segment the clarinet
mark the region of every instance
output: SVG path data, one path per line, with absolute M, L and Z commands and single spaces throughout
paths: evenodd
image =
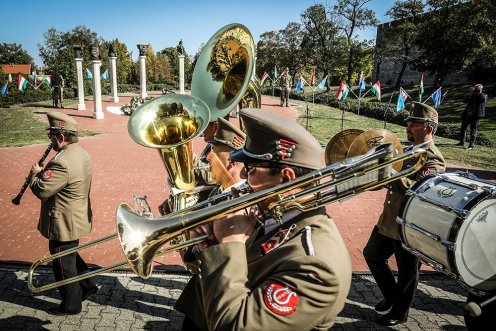
M 13 199 L 12 198 L 12 203 L 15 205 L 19 205 L 21 199 L 23 195 L 30 183 L 32 176 L 31 172 L 29 172 L 28 176 L 27 176 L 23 185 L 18 195 Z M 50 143 L 42 156 L 38 162 L 41 165 L 44 161 L 50 152 L 53 147 Z

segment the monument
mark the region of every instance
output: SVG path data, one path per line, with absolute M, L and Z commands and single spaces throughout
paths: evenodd
M 75 59 L 76 65 L 77 82 L 78 96 L 78 102 L 77 109 L 79 110 L 83 110 L 83 112 L 86 108 L 85 107 L 83 77 L 82 63 L 83 61 L 83 46 L 78 44 L 74 45 L 73 46 L 73 51 Z
M 143 44 L 139 44 L 137 45 L 139 52 L 140 72 L 140 83 L 141 97 L 144 98 L 147 96 L 146 85 L 146 61 L 147 45 Z
M 92 63 L 93 73 L 93 93 L 94 109 L 93 118 L 98 119 L 104 119 L 104 114 L 102 110 L 102 101 L 101 88 L 100 71 L 101 61 L 100 52 L 98 44 L 94 44 L 90 46 L 90 51 Z

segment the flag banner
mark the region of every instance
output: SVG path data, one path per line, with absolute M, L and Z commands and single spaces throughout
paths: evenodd
M 0 95 L 8 95 L 8 81 L 7 81 L 2 88 L 0 92 Z
M 24 92 L 26 89 L 28 82 L 23 76 L 19 74 L 18 77 L 18 86 L 17 86 L 20 91 Z
M 92 79 L 93 77 L 93 76 L 92 72 L 88 69 L 86 67 L 86 75 L 87 79 Z
M 440 87 L 433 93 L 431 97 L 434 104 L 435 108 L 439 107 L 441 104 L 442 99 L 441 101 L 442 96 L 441 91 L 441 87 Z
M 45 77 L 44 82 L 50 89 L 51 85 L 51 77 L 50 75 Z
M 274 69 L 274 79 L 277 79 L 278 77 L 277 71 L 277 67 L 275 64 Z
M 363 75 L 363 72 L 361 72 L 359 83 L 360 92 L 361 92 L 365 91 L 366 88 L 365 83 L 365 79 Z
M 300 92 L 303 88 L 306 83 L 307 83 L 305 79 L 301 76 L 299 81 L 298 82 L 296 86 L 296 93 L 300 93 Z
M 424 92 L 424 90 L 423 77 L 424 77 L 423 72 L 420 77 L 419 88 L 419 102 L 423 101 L 422 100 L 422 96 Z
M 107 68 L 106 71 L 100 76 L 104 79 L 107 80 L 109 79 L 109 75 L 108 70 Z
M 346 81 L 342 81 L 338 90 L 336 97 L 338 100 L 343 101 L 346 99 L 349 92 L 349 88 L 345 82 Z
M 315 71 L 316 69 L 314 68 L 311 74 L 310 83 L 311 86 L 314 86 L 315 84 Z
M 9 74 L 8 77 L 8 82 L 12 83 L 13 80 L 11 74 Z
M 260 80 L 261 80 L 261 85 L 262 87 L 267 80 L 268 82 L 269 77 L 270 78 L 267 72 L 265 70 L 264 72 Z
M 372 93 L 376 96 L 378 101 L 382 100 L 381 99 L 381 88 L 380 81 L 377 81 L 371 88 Z
M 329 76 L 327 76 L 318 84 L 318 88 L 320 89 L 324 89 L 324 88 L 326 85 L 327 77 Z
M 396 111 L 398 112 L 404 109 L 405 109 L 405 102 L 408 97 L 408 95 L 404 89 L 400 87 L 400 90 L 398 96 Z

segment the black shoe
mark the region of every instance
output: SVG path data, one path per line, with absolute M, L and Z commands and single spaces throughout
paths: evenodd
M 460 142 L 457 144 L 455 145 L 457 146 L 464 146 L 464 143 Z
M 467 148 L 467 150 L 471 150 L 475 148 L 474 147 L 473 145 L 469 145 Z
M 79 314 L 79 312 L 74 312 L 72 313 L 61 310 L 57 307 L 58 308 L 50 308 L 47 312 L 52 315 L 56 316 L 60 316 L 75 315 Z
M 400 318 L 393 316 L 392 315 L 388 313 L 388 314 L 382 316 L 377 319 L 376 322 L 377 323 L 381 325 L 388 326 L 393 326 L 404 323 L 408 320 L 404 317 Z
M 393 304 L 393 302 L 385 299 L 380 301 L 374 306 L 374 309 L 378 312 L 384 312 L 390 310 Z
M 84 301 L 88 299 L 96 293 L 97 293 L 100 288 L 100 286 L 95 286 L 87 290 L 84 290 L 83 288 L 82 295 L 82 301 Z

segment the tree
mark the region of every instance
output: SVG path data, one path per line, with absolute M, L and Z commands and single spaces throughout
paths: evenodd
M 347 73 L 348 81 L 351 82 L 353 70 L 353 55 L 357 50 L 353 49 L 361 44 L 354 39 L 356 31 L 370 26 L 374 26 L 378 24 L 378 22 L 373 11 L 364 7 L 370 0 L 339 0 L 337 4 L 334 7 L 335 14 L 341 19 L 340 28 L 346 37 L 348 50 L 347 63 Z
M 307 60 L 307 64 L 315 68 L 317 73 L 321 73 L 321 79 L 329 75 L 331 68 L 338 67 L 343 58 L 344 45 L 340 40 L 338 33 L 339 29 L 333 19 L 332 15 L 327 12 L 323 4 L 318 4 L 308 7 L 301 15 L 303 24 L 305 31 L 302 43 L 302 51 Z
M 459 72 L 467 68 L 474 60 L 478 50 L 491 43 L 492 38 L 494 38 L 495 24 L 489 13 L 490 9 L 494 10 L 494 5 L 488 0 L 473 1 L 466 3 L 461 0 L 428 0 L 427 4 L 431 12 L 427 14 L 420 26 L 419 33 L 422 38 L 417 38 L 416 43 L 419 50 L 419 56 L 414 62 L 414 69 L 421 71 L 425 71 L 435 76 L 434 84 L 436 87 L 442 84 L 447 75 Z
M 167 58 L 162 54 L 155 52 L 151 44 L 148 44 L 148 49 L 146 57 L 146 72 L 147 80 L 152 84 L 158 84 L 171 83 L 172 81 L 171 68 Z
M 407 67 L 414 59 L 411 52 L 418 34 L 418 30 L 420 23 L 419 18 L 422 14 L 425 6 L 421 0 L 397 0 L 389 11 L 391 18 L 397 21 L 391 27 L 391 37 L 389 42 L 396 48 L 393 52 L 401 64 L 401 68 L 396 83 L 396 87 L 401 87 L 402 78 Z
M 379 80 L 381 70 L 381 66 L 383 62 L 388 60 L 394 58 L 396 54 L 396 46 L 388 42 L 380 42 L 382 43 L 377 43 L 375 49 L 374 48 L 375 70 L 375 81 Z
M 161 50 L 159 53 L 167 59 L 171 69 L 171 79 L 170 84 L 175 86 L 179 86 L 179 55 L 176 47 L 168 47 Z M 184 61 L 185 81 L 185 85 L 191 85 L 191 80 L 192 72 L 190 69 L 191 64 L 189 58 L 185 50 L 184 57 L 185 55 Z
M 133 67 L 133 63 L 132 59 L 131 54 L 128 50 L 126 45 L 116 38 L 109 41 L 105 41 L 101 44 L 100 48 L 102 60 L 102 70 L 106 69 L 109 65 L 108 52 L 110 44 L 113 44 L 115 50 L 117 54 L 116 64 L 117 84 L 126 84 L 130 83 L 130 79 L 132 74 Z
M 31 64 L 33 68 L 34 61 L 32 57 L 24 50 L 21 44 L 11 43 L 0 43 L 0 64 Z

